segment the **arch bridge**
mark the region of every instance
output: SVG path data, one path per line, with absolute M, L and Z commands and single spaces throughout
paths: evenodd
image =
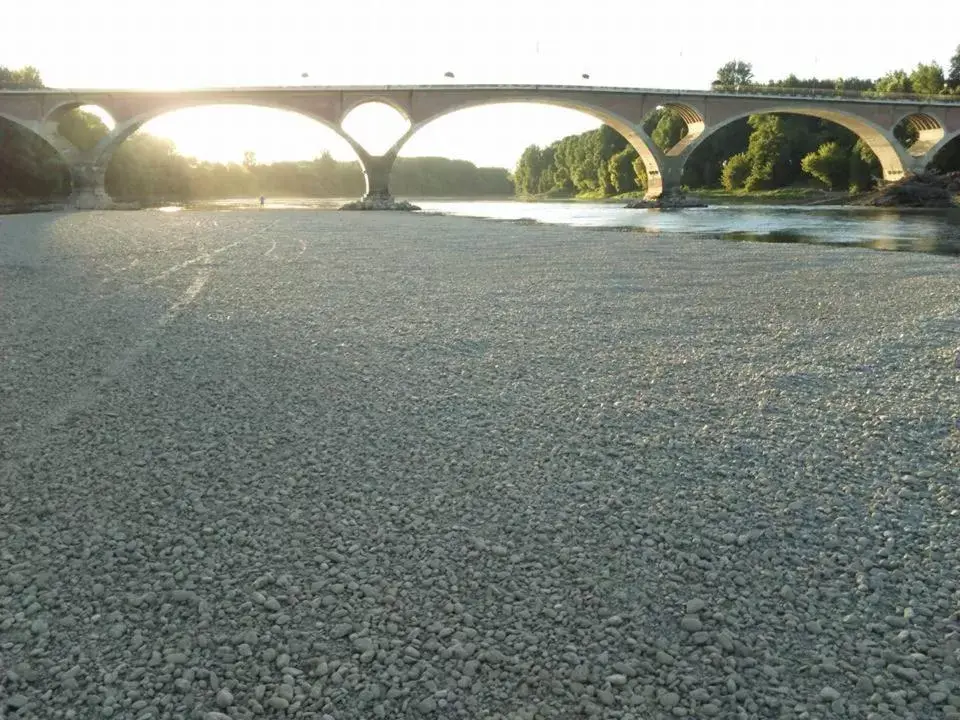
M 72 185 L 71 204 L 78 208 L 110 207 L 111 201 L 105 190 L 106 168 L 119 145 L 148 121 L 167 112 L 191 107 L 219 104 L 263 106 L 294 112 L 321 122 L 342 137 L 356 152 L 366 179 L 366 197 L 389 197 L 389 175 L 400 149 L 417 131 L 438 118 L 458 110 L 489 104 L 522 102 L 554 105 L 581 111 L 616 129 L 635 148 L 647 169 L 649 199 L 679 190 L 684 165 L 696 148 L 714 132 L 736 120 L 752 114 L 777 113 L 808 115 L 832 121 L 856 133 L 878 156 L 886 181 L 925 170 L 942 147 L 960 135 L 960 103 L 945 98 L 913 99 L 754 94 L 750 92 L 681 91 L 602 87 L 531 85 L 412 85 L 400 86 L 251 87 L 165 91 L 125 90 L 0 90 L 0 116 L 37 134 L 58 151 L 70 170 Z M 382 102 L 396 109 L 410 124 L 406 132 L 383 155 L 372 155 L 343 129 L 343 121 L 352 109 L 368 102 Z M 85 151 L 74 146 L 57 131 L 62 115 L 83 105 L 96 105 L 111 114 L 116 126 L 94 147 Z M 656 108 L 674 108 L 687 126 L 687 134 L 674 146 L 664 151 L 655 145 L 643 129 L 643 122 Z M 894 129 L 905 120 L 919 137 L 909 149 L 895 138 Z

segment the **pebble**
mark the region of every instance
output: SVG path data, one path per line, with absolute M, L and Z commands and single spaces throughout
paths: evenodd
M 683 630 L 690 632 L 696 632 L 702 630 L 703 624 L 698 617 L 692 615 L 688 615 L 683 617 L 680 624 Z
M 288 708 L 290 703 L 288 699 L 278 695 L 274 695 L 267 699 L 266 703 L 268 707 L 279 710 L 284 710 Z
M 832 703 L 841 697 L 840 693 L 835 689 L 829 686 L 825 686 L 820 691 L 819 695 L 821 700 L 825 702 Z
M 354 642 L 354 646 L 357 651 L 361 653 L 365 653 L 374 650 L 374 644 L 371 638 L 367 637 L 359 637 Z
M 27 705 L 29 701 L 28 701 L 27 697 L 21 694 L 12 694 L 6 698 L 5 703 L 7 707 L 17 710 Z
M 671 709 L 678 705 L 680 701 L 680 695 L 674 692 L 667 692 L 660 695 L 659 700 L 659 704 L 666 709 Z
M 434 712 L 437 708 L 437 704 L 433 697 L 427 697 L 418 702 L 417 708 L 421 714 L 428 714 Z
M 331 631 L 331 637 L 338 639 L 345 637 L 353 632 L 353 625 L 350 623 L 341 623 L 336 625 L 335 625 Z
M 674 657 L 668 653 L 662 650 L 658 650 L 656 653 L 656 660 L 658 664 L 663 665 L 669 666 L 673 665 L 676 661 Z

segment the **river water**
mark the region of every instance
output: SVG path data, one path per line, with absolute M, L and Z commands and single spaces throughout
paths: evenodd
M 866 247 L 881 250 L 909 251 L 960 255 L 960 210 L 924 211 L 891 210 L 872 208 L 749 205 L 723 206 L 677 210 L 632 210 L 611 203 L 478 201 L 465 202 L 445 201 L 416 203 L 426 212 L 589 227 L 610 227 L 631 228 L 643 232 L 666 234 L 677 233 L 714 235 L 726 240 L 783 243 L 809 243 Z
M 436 213 L 501 220 L 592 227 L 630 228 L 636 231 L 663 234 L 693 234 L 708 235 L 731 241 L 752 241 L 774 243 L 802 243 L 862 247 L 880 250 L 960 255 L 960 210 L 900 210 L 836 206 L 738 205 L 676 210 L 630 210 L 617 203 L 492 201 L 414 200 L 424 213 Z M 266 209 L 335 208 L 345 200 L 268 198 Z M 224 208 L 243 208 L 255 206 L 250 199 L 219 201 L 216 206 Z

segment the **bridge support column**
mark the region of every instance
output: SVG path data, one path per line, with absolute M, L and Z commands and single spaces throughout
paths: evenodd
M 390 154 L 382 156 L 367 156 L 361 158 L 366 184 L 366 189 L 363 200 L 368 202 L 390 204 L 393 199 L 389 189 L 389 179 L 395 159 L 395 155 Z
M 650 200 L 658 200 L 663 203 L 681 199 L 683 194 L 681 182 L 684 164 L 681 158 L 667 157 L 659 163 L 659 174 L 655 175 L 648 173 L 648 184 L 645 199 Z
M 72 191 L 68 203 L 70 207 L 83 210 L 96 209 L 106 209 L 113 206 L 113 202 L 106 190 L 105 185 L 106 167 L 94 162 L 82 161 L 77 161 L 69 164 L 72 186 Z
M 371 156 L 360 148 L 354 145 L 361 162 L 366 182 L 366 191 L 362 199 L 344 205 L 341 209 L 346 210 L 419 210 L 420 208 L 408 202 L 394 200 L 389 189 L 389 178 L 396 156 L 396 151 L 391 151 L 382 156 Z

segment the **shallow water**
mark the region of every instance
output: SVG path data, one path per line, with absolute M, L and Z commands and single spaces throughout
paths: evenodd
M 806 243 L 854 246 L 885 250 L 909 251 L 960 255 L 960 211 L 915 211 L 844 207 L 774 206 L 748 205 L 669 210 L 631 210 L 614 204 L 573 202 L 555 203 L 491 202 L 476 201 L 472 202 L 418 202 L 424 211 L 449 214 L 589 227 L 625 227 L 647 232 L 717 235 L 729 240 L 783 243 Z
M 960 210 L 902 210 L 837 206 L 743 205 L 673 210 L 631 210 L 618 203 L 489 201 L 415 200 L 424 212 L 493 219 L 588 227 L 613 227 L 660 234 L 678 233 L 711 235 L 733 241 L 752 241 L 774 243 L 801 243 L 861 247 L 881 250 L 960 255 Z M 324 198 L 268 198 L 265 210 L 292 209 L 334 209 L 347 200 Z M 249 209 L 258 205 L 253 199 L 230 199 L 205 205 L 228 209 Z

